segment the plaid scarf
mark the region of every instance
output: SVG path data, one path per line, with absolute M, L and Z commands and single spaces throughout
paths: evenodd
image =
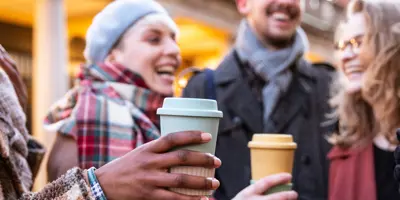
M 79 164 L 81 168 L 99 167 L 125 154 L 139 146 L 145 143 L 156 139 L 160 136 L 159 129 L 159 120 L 156 114 L 157 108 L 161 107 L 165 97 L 150 90 L 141 77 L 124 67 L 116 64 L 102 64 L 98 65 L 83 66 L 81 72 L 78 76 L 80 81 L 78 85 L 68 92 L 65 97 L 54 105 L 45 120 L 45 128 L 50 131 L 55 131 L 61 134 L 71 136 L 76 140 L 78 147 L 78 152 Z

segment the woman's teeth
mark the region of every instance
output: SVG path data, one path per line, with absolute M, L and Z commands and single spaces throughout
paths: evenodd
M 346 69 L 346 73 L 350 74 L 351 73 L 362 73 L 363 72 L 362 69 L 361 69 L 357 67 L 356 69 L 356 67 L 354 68 Z
M 174 74 L 176 70 L 176 68 L 172 66 L 164 66 L 166 67 L 162 67 L 158 68 L 156 72 L 161 75 L 174 75 Z

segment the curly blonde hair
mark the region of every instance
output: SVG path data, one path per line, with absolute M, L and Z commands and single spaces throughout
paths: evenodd
M 360 52 L 360 61 L 366 68 L 363 77 L 364 82 L 360 92 L 352 93 L 347 93 L 342 81 L 343 75 L 338 75 L 333 86 L 333 95 L 330 101 L 331 106 L 335 109 L 334 116 L 338 118 L 340 123 L 339 134 L 332 135 L 328 140 L 334 144 L 346 148 L 356 145 L 364 145 L 371 141 L 376 135 L 381 134 L 392 144 L 398 144 L 395 133 L 396 128 L 400 128 L 400 1 L 396 0 L 392 1 L 376 1 L 354 0 L 349 3 L 347 13 L 347 17 L 356 13 L 360 13 L 364 15 L 366 20 L 367 30 L 364 36 Z

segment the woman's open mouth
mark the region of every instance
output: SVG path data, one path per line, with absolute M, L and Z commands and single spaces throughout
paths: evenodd
M 158 75 L 162 80 L 163 81 L 168 84 L 172 84 L 174 80 L 177 67 L 170 65 L 164 65 L 166 66 L 158 67 L 156 70 L 157 75 Z

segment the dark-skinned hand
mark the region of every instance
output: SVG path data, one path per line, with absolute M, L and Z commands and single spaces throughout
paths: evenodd
M 221 165 L 221 161 L 214 156 L 209 154 L 184 150 L 170 151 L 175 148 L 186 145 L 208 143 L 211 139 L 211 134 L 194 131 L 172 133 L 141 146 L 122 157 L 107 164 L 94 171 L 107 198 L 111 200 L 192 200 L 208 199 L 206 197 L 188 196 L 175 193 L 168 190 L 167 188 L 182 188 L 195 189 L 214 190 L 219 187 L 219 181 L 213 178 L 200 177 L 181 174 L 176 174 L 168 173 L 169 167 L 182 165 L 189 166 L 201 166 L 209 168 L 217 168 Z

